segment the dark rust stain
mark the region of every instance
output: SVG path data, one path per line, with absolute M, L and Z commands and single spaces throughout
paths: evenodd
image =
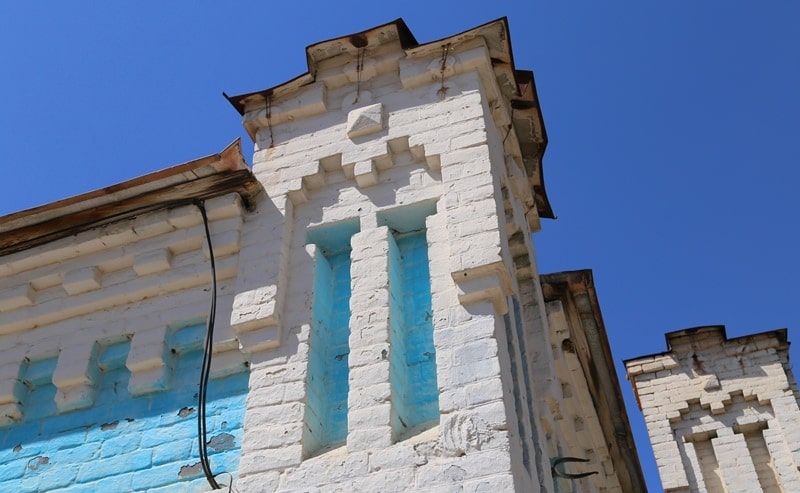
M 696 353 L 692 353 L 693 366 L 694 370 L 698 372 L 698 374 L 705 374 L 706 372 L 702 361 L 701 361 Z
M 362 32 L 363 33 L 352 34 L 348 39 L 351 45 L 357 48 L 362 48 L 368 45 L 368 40 L 366 34 Z

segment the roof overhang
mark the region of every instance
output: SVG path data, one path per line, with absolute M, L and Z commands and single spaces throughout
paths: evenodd
M 0 256 L 27 249 L 99 226 L 163 208 L 177 206 L 234 192 L 241 196 L 246 208 L 252 209 L 261 186 L 249 168 L 241 152 L 241 140 L 237 139 L 219 153 L 201 158 L 94 191 L 0 217 Z

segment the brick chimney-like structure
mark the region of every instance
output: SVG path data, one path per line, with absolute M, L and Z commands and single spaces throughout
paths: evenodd
M 644 415 L 664 488 L 668 492 L 800 492 L 800 412 L 797 388 L 789 366 L 786 329 L 727 339 L 724 327 L 712 326 L 684 330 L 666 334 L 668 352 L 626 361 L 627 372 Z

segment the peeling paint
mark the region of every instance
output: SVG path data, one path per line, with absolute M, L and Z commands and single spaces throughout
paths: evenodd
M 0 476 L 0 492 L 73 489 L 84 491 L 129 490 L 129 477 L 135 473 L 139 484 L 163 486 L 185 483 L 187 491 L 200 490 L 205 482 L 202 472 L 185 478 L 177 477 L 181 467 L 199 461 L 199 457 L 191 452 L 197 448 L 197 406 L 191 395 L 197 391 L 196 376 L 201 366 L 201 350 L 204 325 L 187 320 L 186 351 L 172 361 L 170 385 L 155 394 L 131 395 L 127 388 L 132 374 L 125 364 L 130 340 L 105 345 L 97 357 L 97 368 L 104 367 L 95 376 L 94 385 L 96 406 L 67 412 L 59 412 L 54 398 L 59 391 L 52 382 L 52 375 L 57 365 L 57 359 L 51 358 L 25 363 L 19 379 L 30 384 L 19 397 L 25 411 L 23 421 L 0 428 Z M 208 389 L 213 398 L 206 403 L 209 422 L 207 440 L 224 432 L 233 436 L 228 447 L 224 436 L 213 441 L 218 450 L 211 449 L 214 470 L 237 474 L 240 454 L 249 373 L 241 372 L 210 379 Z M 181 418 L 178 414 L 183 407 L 194 414 Z M 217 419 L 226 419 L 226 430 L 217 426 Z M 172 332 L 164 336 L 171 344 Z M 191 468 L 183 474 L 193 474 Z
M 209 447 L 215 450 L 225 450 L 233 448 L 235 445 L 235 437 L 228 433 L 222 433 L 211 438 L 207 443 Z
M 119 423 L 119 420 L 116 420 L 116 421 L 108 423 L 102 424 L 100 427 L 101 431 L 108 431 L 116 429 Z
M 194 411 L 194 407 L 190 407 L 186 406 L 188 407 L 184 407 L 179 410 L 178 415 L 180 417 L 185 417 L 190 416 Z
M 37 470 L 41 465 L 45 465 L 49 464 L 49 457 L 43 456 L 38 456 L 29 460 L 27 464 L 28 469 L 33 470 Z
M 190 465 L 186 465 L 182 466 L 178 474 L 178 478 L 186 478 L 193 477 L 199 475 L 202 471 L 202 466 L 200 462 Z

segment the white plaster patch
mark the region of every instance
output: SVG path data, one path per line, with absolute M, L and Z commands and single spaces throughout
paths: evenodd
M 347 127 L 347 135 L 351 138 L 368 135 L 381 131 L 383 128 L 383 103 L 379 103 L 351 110 L 348 114 Z

